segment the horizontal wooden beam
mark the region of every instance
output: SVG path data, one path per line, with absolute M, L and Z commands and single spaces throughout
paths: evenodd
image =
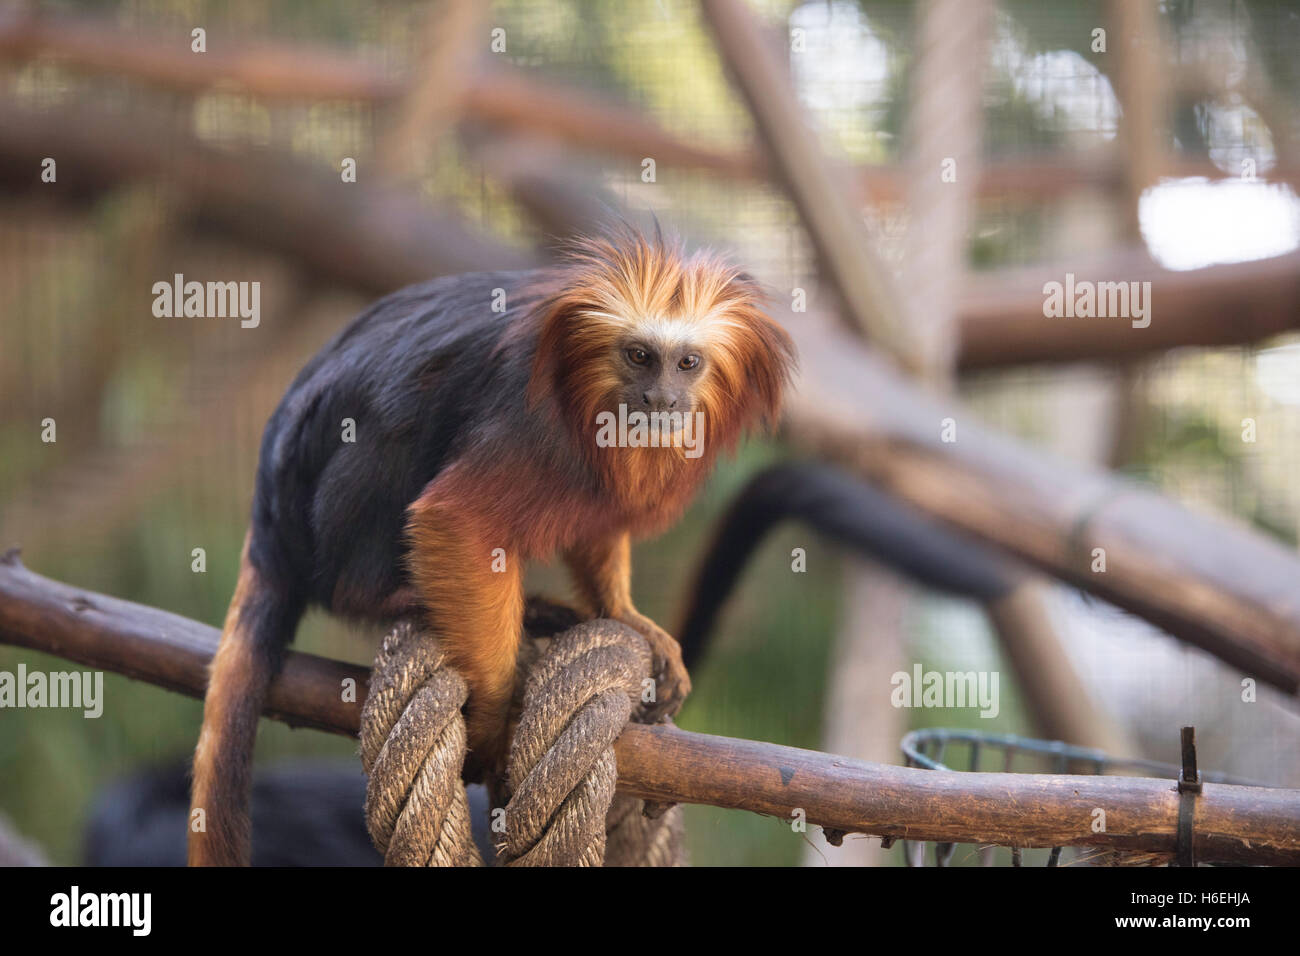
M 529 267 L 541 261 L 532 250 L 509 246 L 479 232 L 454 212 L 375 177 L 360 176 L 356 182 L 343 182 L 339 171 L 281 154 L 225 151 L 198 141 L 187 131 L 136 112 L 109 113 L 79 108 L 40 113 L 0 101 L 0 188 L 49 200 L 81 200 L 124 185 L 141 182 L 162 183 L 175 189 L 198 225 L 287 257 L 317 276 L 372 293 L 383 293 L 442 274 Z M 57 159 L 57 182 L 40 181 L 41 159 L 48 156 Z
M 125 31 L 112 21 L 80 15 L 55 15 L 32 6 L 16 5 L 0 12 L 0 58 L 21 61 L 43 59 L 80 72 L 128 77 L 147 84 L 194 95 L 219 90 L 237 90 L 270 100 L 353 100 L 384 107 L 402 98 L 409 80 L 343 50 L 239 37 L 237 43 L 211 38 L 209 51 L 200 57 L 190 53 L 188 35 Z M 652 156 L 662 165 L 680 165 L 747 180 L 768 178 L 769 165 L 757 149 L 702 146 L 677 136 L 627 104 L 550 82 L 508 67 L 494 66 L 466 79 L 460 110 L 469 119 L 634 159 Z M 1082 188 L 1117 189 L 1123 181 L 1119 153 L 1109 150 L 1001 157 L 982 166 L 977 195 L 1043 202 Z M 901 203 L 907 173 L 894 165 L 871 165 L 844 170 L 860 204 Z M 1168 157 L 1165 175 L 1230 178 L 1206 159 Z M 1300 174 L 1279 168 L 1268 175 L 1270 180 L 1295 181 Z
M 0 12 L 0 57 L 23 61 L 39 58 L 86 73 L 119 75 L 179 92 L 197 93 L 236 89 L 271 99 L 296 99 L 388 101 L 402 96 L 408 81 L 341 50 L 264 41 L 243 37 L 235 44 L 215 34 L 208 38 L 209 50 L 200 56 L 192 52 L 189 30 L 172 32 L 124 30 L 116 21 L 98 17 L 54 14 L 29 4 L 10 4 Z
M 399 101 L 408 91 L 409 81 L 344 51 L 303 44 L 288 44 L 245 37 L 209 37 L 209 51 L 200 56 L 191 53 L 189 33 L 127 32 L 110 21 L 80 16 L 55 15 L 32 8 L 21 7 L 0 12 L 0 57 L 23 62 L 40 58 L 79 72 L 125 76 L 143 83 L 193 95 L 233 89 L 271 100 L 355 100 L 383 107 Z M 492 66 L 464 78 L 458 110 L 470 119 L 633 158 L 653 157 L 662 165 L 676 164 L 751 179 L 762 175 L 762 162 L 755 151 L 704 147 L 672 134 L 640 112 L 618 101 L 550 83 L 510 67 Z
M 1182 271 L 1160 268 L 1143 248 L 1128 248 L 1093 257 L 981 274 L 968 280 L 959 304 L 960 337 L 958 363 L 964 372 L 1022 364 L 1127 361 L 1182 346 L 1224 346 L 1257 342 L 1300 328 L 1300 251 L 1264 259 Z M 1045 282 L 1065 283 L 1067 272 L 1074 275 L 1076 283 L 1152 283 L 1145 301 L 1150 311 L 1150 323 L 1139 329 L 1128 318 L 1069 318 L 1044 316 Z
M 525 266 L 541 261 L 534 252 L 504 245 L 474 231 L 453 213 L 371 178 L 344 184 L 336 173 L 291 157 L 234 155 L 200 143 L 187 132 L 136 114 L 109 115 L 84 108 L 45 113 L 0 103 L 0 189 L 46 198 L 82 200 L 129 182 L 168 182 L 192 200 L 200 224 L 288 257 L 322 277 L 372 293 L 383 293 L 439 274 Z M 1217 346 L 1257 342 L 1300 326 L 1300 253 L 1185 272 L 1159 268 L 1144 250 L 1132 249 L 1092 258 L 982 274 L 969 279 L 958 303 L 959 369 L 971 371 L 1034 363 L 1125 361 L 1178 346 Z M 1151 281 L 1152 322 L 1138 330 L 1122 319 L 1050 319 L 1043 316 L 1043 283 L 1064 280 L 1066 272 L 1097 281 Z M 580 181 L 539 178 L 535 169 L 522 175 L 526 185 L 554 215 L 546 225 L 558 233 L 577 220 L 588 226 L 603 214 L 596 195 L 584 195 Z M 57 156 L 59 179 L 54 185 L 40 182 L 41 160 Z
M 1173 781 L 1150 778 L 971 773 L 916 769 L 870 763 L 777 745 L 692 733 L 665 726 L 629 725 L 616 744 L 620 792 L 656 801 L 699 803 L 750 811 L 792 821 L 802 812 L 807 822 L 834 830 L 924 840 L 1028 846 L 1085 845 L 1163 853 L 1175 851 L 1179 800 Z M 122 674 L 197 698 L 202 696 L 220 633 L 215 628 L 157 609 L 77 588 L 33 574 L 12 550 L 0 558 L 0 641 Z M 1198 859 L 1228 862 L 1300 864 L 1300 791 L 1207 784 L 1195 805 L 1194 846 Z M 355 736 L 368 682 L 367 668 L 291 651 L 271 689 L 265 715 L 293 725 Z M 357 701 L 344 703 L 340 689 L 349 678 L 357 683 Z M 1092 832 L 1097 807 L 1106 810 L 1106 832 Z

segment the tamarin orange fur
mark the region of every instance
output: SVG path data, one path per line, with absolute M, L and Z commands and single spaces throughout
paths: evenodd
M 623 620 L 646 636 L 654 654 L 659 712 L 676 708 L 691 686 L 675 640 L 635 609 L 630 592 L 630 538 L 659 532 L 678 518 L 718 457 L 746 431 L 776 421 L 794 358 L 790 338 L 766 313 L 761 291 L 750 278 L 709 253 L 686 255 L 676 244 L 624 228 L 577 244 L 559 266 L 530 271 L 446 277 L 399 291 L 371 306 L 306 365 L 268 422 L 261 447 L 251 520 L 236 588 L 211 672 L 194 769 L 190 864 L 248 864 L 250 849 L 248 802 L 253 742 L 269 684 L 305 608 L 313 603 L 345 617 L 377 622 L 423 613 L 470 689 L 466 715 L 472 757 L 482 767 L 500 758 L 522 624 L 524 563 L 560 553 L 571 569 L 586 613 Z M 702 414 L 698 449 L 660 440 L 659 447 L 611 447 L 598 439 L 598 417 L 623 411 Z M 343 441 L 343 419 L 354 421 L 355 441 Z M 504 293 L 506 311 L 492 309 Z

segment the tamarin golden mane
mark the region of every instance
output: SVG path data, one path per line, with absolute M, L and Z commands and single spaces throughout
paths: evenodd
M 559 265 L 542 269 L 445 277 L 398 291 L 371 306 L 322 349 L 297 376 L 265 427 L 240 573 L 211 670 L 194 770 L 193 807 L 204 811 L 205 829 L 190 828 L 191 864 L 247 864 L 249 857 L 248 799 L 253 741 L 268 687 L 304 610 L 311 604 L 352 619 L 380 622 L 421 613 L 470 687 L 466 713 L 472 760 L 480 769 L 502 755 L 523 618 L 523 564 L 559 553 L 571 570 L 584 613 L 622 620 L 645 635 L 655 657 L 657 713 L 675 710 L 691 686 L 675 640 L 634 608 L 630 592 L 630 538 L 661 531 L 679 517 L 717 459 L 747 431 L 776 422 L 795 358 L 790 338 L 764 311 L 764 298 L 755 281 L 710 253 L 686 255 L 677 244 L 625 228 L 577 243 Z M 697 458 L 678 447 L 610 447 L 597 440 L 599 415 L 624 411 L 701 414 L 703 443 Z M 354 421 L 355 441 L 343 441 L 343 419 Z

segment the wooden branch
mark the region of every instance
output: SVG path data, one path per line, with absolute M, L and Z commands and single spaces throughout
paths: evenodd
M 577 148 L 594 149 L 635 160 L 638 173 L 640 160 L 652 156 L 661 168 L 677 166 L 712 172 L 741 179 L 759 179 L 766 173 L 763 160 L 753 149 L 729 150 L 701 146 L 673 135 L 649 117 L 626 104 L 548 83 L 530 74 L 500 68 L 482 72 L 466 89 L 464 111 L 469 117 L 520 133 L 549 138 Z
M 218 629 L 161 610 L 77 588 L 36 575 L 22 565 L 16 548 L 0 556 L 0 641 L 54 655 L 92 667 L 101 668 L 193 697 L 202 697 L 207 683 L 207 668 L 220 636 Z M 368 669 L 296 651 L 290 656 L 270 692 L 265 715 L 295 726 L 356 735 L 361 703 L 343 703 L 340 691 L 344 679 L 356 680 L 361 698 L 368 683 Z
M 703 0 L 702 7 L 723 59 L 749 107 L 776 172 L 795 203 L 827 277 L 844 307 L 844 314 L 854 327 L 907 367 L 918 363 L 907 331 L 905 314 L 885 264 L 879 257 L 857 210 L 844 200 L 847 192 L 840 172 L 823 158 L 815 131 L 809 127 L 783 65 L 774 54 L 758 23 L 741 0 Z
M 341 51 L 238 37 L 236 43 L 215 41 L 203 57 L 190 54 L 188 36 L 123 31 L 112 22 L 18 8 L 0 13 L 0 56 L 22 61 L 42 57 L 74 70 L 125 76 L 177 92 L 197 94 L 233 87 L 270 100 L 355 100 L 388 106 L 408 94 L 410 79 L 387 74 L 377 66 Z M 473 119 L 635 158 L 653 156 L 663 165 L 678 164 L 744 178 L 760 177 L 763 165 L 755 151 L 710 149 L 674 136 L 659 125 L 618 102 L 567 89 L 508 67 L 473 70 L 457 93 L 458 109 Z
M 1300 687 L 1300 560 L 1294 551 L 1239 523 L 1191 511 L 1160 495 L 1106 473 L 1061 464 L 1016 441 L 988 431 L 952 399 L 934 397 L 913 385 L 828 317 L 808 313 L 790 327 L 806 371 L 787 406 L 787 435 L 797 444 L 840 463 L 927 514 L 1142 617 L 1252 675 L 1295 695 Z M 1093 573 L 1094 548 L 1105 549 L 1106 572 Z M 944 419 L 955 421 L 956 441 L 940 441 Z
M 838 830 L 908 838 L 1023 846 L 1092 845 L 1158 852 L 1174 851 L 1179 798 L 1170 779 L 946 772 L 873 764 L 788 747 L 686 732 L 671 727 L 630 725 L 617 742 L 620 792 L 652 800 L 699 803 L 752 811 L 788 821 L 802 809 L 811 823 Z M 194 697 L 202 697 L 218 631 L 183 617 L 46 579 L 22 567 L 15 550 L 0 557 L 0 641 L 117 672 Z M 1207 784 L 1196 802 L 1195 847 L 1198 859 L 1250 863 L 1300 864 L 1300 791 Z M 289 724 L 355 736 L 369 676 L 366 668 L 291 651 L 271 689 L 266 715 Z M 1092 833 L 1093 812 L 1099 806 L 1107 811 L 1107 832 Z M 357 682 L 357 701 L 343 703 L 341 688 L 348 679 Z
M 0 55 L 20 61 L 41 57 L 87 73 L 117 74 L 180 92 L 201 93 L 217 88 L 241 88 L 262 97 L 280 99 L 353 99 L 383 102 L 399 97 L 407 81 L 387 74 L 377 66 L 338 51 L 242 39 L 234 45 L 211 38 L 213 48 L 199 57 L 191 53 L 189 33 L 126 32 L 115 21 L 93 17 L 54 15 L 27 4 L 13 4 L 0 11 Z
M 972 278 L 965 288 L 959 308 L 960 340 L 958 366 L 966 371 L 1032 363 L 1125 360 L 1181 346 L 1221 346 L 1256 342 L 1300 327 L 1300 252 L 1253 261 L 1179 272 L 1159 267 L 1143 249 L 1131 248 L 1096 257 L 996 272 Z M 1134 328 L 1127 319 L 1046 318 L 1043 313 L 1045 282 L 1064 282 L 1067 272 L 1075 274 L 1076 281 L 1113 282 L 1151 282 L 1151 322 L 1147 328 Z
M 929 771 L 864 762 L 759 742 L 632 725 L 616 745 L 620 789 L 649 800 L 700 803 L 755 812 L 789 820 L 795 808 L 805 809 L 810 822 L 842 830 L 918 840 L 1028 847 L 1102 845 L 1126 849 L 1174 850 L 1178 795 L 1173 781 L 1148 778 Z M 1200 861 L 1251 862 L 1251 843 L 1258 851 L 1252 862 L 1293 865 L 1300 857 L 1300 791 L 1207 784 L 1196 810 L 1194 847 Z M 1106 810 L 1108 833 L 1092 834 L 1090 824 L 1098 807 Z
M 361 179 L 345 184 L 338 172 L 283 156 L 221 151 L 201 144 L 181 129 L 133 114 L 111 115 L 76 108 L 52 115 L 0 104 L 0 180 L 50 198 L 82 196 L 136 181 L 159 181 L 179 189 L 191 204 L 199 223 L 294 258 L 311 271 L 371 292 L 385 292 L 441 274 L 526 267 L 539 261 L 530 251 L 511 248 L 476 233 L 450 211 L 440 211 L 408 191 Z M 58 158 L 58 183 L 41 185 L 38 177 L 42 157 Z

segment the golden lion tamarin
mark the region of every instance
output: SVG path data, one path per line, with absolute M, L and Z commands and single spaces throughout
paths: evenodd
M 792 341 L 763 311 L 763 297 L 752 279 L 708 253 L 687 256 L 674 244 L 624 228 L 575 245 L 561 265 L 531 271 L 446 277 L 398 291 L 367 309 L 304 367 L 270 418 L 262 442 L 251 517 L 236 588 L 211 670 L 194 769 L 192 805 L 205 811 L 206 829 L 190 833 L 190 864 L 247 864 L 249 857 L 248 798 L 253 741 L 269 684 L 305 608 L 312 603 L 345 617 L 385 622 L 407 614 L 424 614 L 468 685 L 467 724 L 472 757 L 483 766 L 502 753 L 522 623 L 524 562 L 561 553 L 572 571 L 586 613 L 622 620 L 645 635 L 653 651 L 659 713 L 679 705 L 690 684 L 675 640 L 636 610 L 630 595 L 629 538 L 660 531 L 677 519 L 721 452 L 752 427 L 776 421 L 793 362 Z M 354 441 L 342 441 L 343 419 L 354 422 Z

